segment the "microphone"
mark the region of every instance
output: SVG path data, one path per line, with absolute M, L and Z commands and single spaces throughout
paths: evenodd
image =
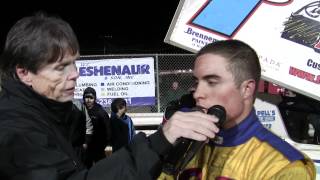
M 197 152 L 201 150 L 206 143 L 205 141 L 192 141 L 191 145 L 189 147 L 186 152 L 184 157 L 177 170 L 177 172 L 178 172 L 185 168 L 188 163 L 194 156 Z M 219 120 L 216 125 L 220 128 L 222 126 L 226 119 L 226 112 L 224 107 L 220 105 L 214 105 L 208 109 L 207 114 L 216 116 Z
M 165 158 L 164 161 L 165 162 L 164 166 L 163 171 L 168 174 L 173 175 L 185 168 L 185 167 L 188 163 L 200 149 L 204 146 L 206 142 L 204 141 L 195 141 L 190 139 L 184 138 L 180 138 L 175 142 L 174 147 Z M 178 101 L 180 102 L 179 107 L 172 108 L 168 108 L 170 109 L 170 113 L 167 113 L 171 116 L 165 118 L 165 119 L 169 119 L 174 113 L 178 109 L 185 109 L 187 105 L 187 107 L 190 111 L 195 110 L 191 108 L 191 106 L 195 107 L 195 101 L 192 96 L 192 95 L 189 94 L 182 96 L 180 100 Z M 214 105 L 208 109 L 207 114 L 214 115 L 220 120 L 217 124 L 218 128 L 219 127 L 223 124 L 226 118 L 226 113 L 225 108 L 219 105 Z M 166 116 L 166 112 L 165 115 Z

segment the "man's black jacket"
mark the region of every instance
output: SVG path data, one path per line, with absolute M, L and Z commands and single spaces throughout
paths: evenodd
M 2 81 L 2 90 L 0 93 L 0 179 L 7 180 L 61 180 L 68 179 L 85 180 L 83 179 L 107 180 L 115 179 L 119 180 L 140 179 L 155 179 L 159 174 L 161 170 L 161 157 L 171 146 L 160 131 L 148 137 L 141 133 L 135 137 L 132 143 L 118 151 L 111 156 L 100 161 L 89 170 L 85 169 L 76 156 L 68 139 L 72 123 L 71 112 L 72 102 L 61 103 L 48 99 L 34 92 L 31 88 L 16 80 L 10 79 Z

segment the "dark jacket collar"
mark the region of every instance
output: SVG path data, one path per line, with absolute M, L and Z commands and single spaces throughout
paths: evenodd
M 49 99 L 44 96 L 41 95 L 36 92 L 30 87 L 19 81 L 12 78 L 8 78 L 10 79 L 3 80 L 1 86 L 2 86 L 2 90 L 1 95 L 11 97 L 15 99 L 16 98 L 17 103 L 22 103 L 16 105 L 21 107 L 26 106 L 39 110 L 43 113 L 49 113 L 48 116 L 53 116 L 51 117 L 55 119 L 56 123 L 68 123 L 68 120 L 71 113 L 72 107 L 72 101 L 68 102 L 58 102 L 54 100 Z

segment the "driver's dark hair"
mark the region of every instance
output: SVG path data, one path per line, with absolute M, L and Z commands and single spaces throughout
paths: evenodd
M 246 80 L 251 79 L 255 80 L 256 84 L 255 92 L 257 92 L 258 84 L 260 80 L 261 74 L 261 69 L 259 59 L 257 54 L 255 50 L 246 43 L 239 40 L 224 40 L 220 41 L 217 41 L 209 44 L 204 47 L 196 54 L 196 58 L 204 54 L 213 54 L 222 56 L 228 60 L 228 64 L 227 68 L 232 74 L 235 82 L 238 87 Z

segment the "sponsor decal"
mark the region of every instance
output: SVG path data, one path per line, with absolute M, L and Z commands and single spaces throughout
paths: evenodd
M 319 20 L 320 12 L 320 1 L 314 1 L 302 7 L 295 12 L 291 14 L 289 18 L 284 24 L 285 27 L 282 33 L 281 37 L 288 40 L 299 44 L 310 48 L 314 49 L 315 52 L 319 53 L 320 51 L 320 35 L 320 24 Z
M 297 68 L 290 66 L 289 70 L 289 74 L 293 76 L 295 76 L 301 79 L 303 79 L 313 83 L 318 84 L 320 83 L 320 75 L 315 75 L 311 73 L 307 72 Z

